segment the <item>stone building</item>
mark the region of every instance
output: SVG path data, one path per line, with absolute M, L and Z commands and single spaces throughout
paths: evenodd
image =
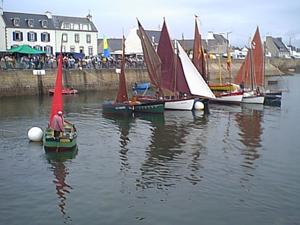
M 290 56 L 289 50 L 283 42 L 281 37 L 275 38 L 267 35 L 265 45 L 265 49 L 266 55 L 273 57 L 285 58 L 289 58 Z

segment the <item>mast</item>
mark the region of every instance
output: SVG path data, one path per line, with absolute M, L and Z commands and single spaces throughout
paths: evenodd
M 174 71 L 175 69 L 174 73 L 175 77 L 174 82 L 174 87 L 173 91 L 175 94 L 176 98 L 178 97 L 177 88 L 177 73 L 178 69 L 177 71 L 178 57 L 178 48 L 177 43 L 178 42 L 174 41 L 175 45 L 174 43 L 174 65 L 175 63 Z
M 253 53 L 251 45 L 249 49 L 250 53 L 250 74 L 251 86 L 251 90 L 254 90 L 254 70 L 253 57 Z

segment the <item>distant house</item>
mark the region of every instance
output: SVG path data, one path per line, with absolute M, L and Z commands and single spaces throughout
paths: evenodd
M 84 18 L 78 17 L 52 16 L 50 12 L 43 14 L 37 14 L 13 12 L 5 12 L 0 8 L 0 33 L 6 35 L 1 35 L 0 40 L 0 51 L 6 51 L 14 47 L 25 44 L 37 49 L 45 51 L 50 55 L 54 55 L 55 53 L 60 51 L 61 39 L 63 42 L 63 52 L 80 52 L 86 55 L 91 55 L 96 54 L 97 48 L 97 30 L 91 19 L 91 14 Z
M 227 53 L 228 40 L 222 35 L 220 34 L 216 34 L 210 31 L 208 33 L 206 38 L 207 50 L 210 54 L 223 54 Z
M 295 47 L 296 46 L 288 45 L 287 47 L 289 50 L 291 58 L 298 59 L 300 59 L 300 49 Z
M 6 35 L 1 35 L 0 46 L 0 51 L 5 51 L 14 47 L 25 44 L 29 45 L 34 48 L 45 51 L 49 54 L 53 54 L 55 45 L 55 28 L 53 22 L 53 20 L 46 15 L 38 14 L 32 14 L 12 12 L 5 12 L 1 11 L 0 20 L 0 33 Z
M 266 50 L 266 55 L 271 55 L 271 57 L 288 58 L 290 58 L 290 53 L 288 49 L 284 43 L 283 42 L 281 37 L 276 38 L 269 36 L 267 36 L 266 39 L 265 48 L 266 46 L 265 52 Z
M 129 31 L 127 38 L 126 36 L 125 45 L 126 54 L 135 54 L 140 55 L 138 54 L 143 54 L 141 43 L 140 39 L 138 35 L 138 28 L 134 28 Z M 120 54 L 122 49 L 122 39 L 110 38 L 112 39 L 107 39 L 110 52 L 113 54 Z M 156 49 L 158 44 L 160 36 L 160 31 L 152 30 L 145 30 L 146 34 L 155 47 Z M 98 39 L 98 54 L 102 54 L 103 52 L 103 39 Z

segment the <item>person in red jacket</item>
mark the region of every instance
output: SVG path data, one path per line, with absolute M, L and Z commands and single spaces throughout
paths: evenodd
M 59 133 L 64 131 L 64 122 L 63 113 L 62 111 L 58 111 L 57 114 L 54 115 L 52 120 L 50 124 L 50 129 L 51 127 L 54 131 L 54 135 L 55 139 L 58 139 L 60 135 L 61 134 Z

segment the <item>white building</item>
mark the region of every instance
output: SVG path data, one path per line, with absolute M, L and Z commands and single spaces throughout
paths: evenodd
M 91 19 L 90 15 L 84 18 L 76 17 L 53 16 L 49 11 L 44 14 L 35 14 L 12 12 L 4 12 L 0 9 L 0 33 L 3 34 L 0 38 L 0 51 L 6 51 L 16 46 L 26 44 L 37 49 L 46 51 L 49 54 L 54 54 L 60 51 L 61 41 L 63 37 L 63 52 L 80 52 L 86 55 L 95 55 L 97 50 L 97 30 Z
M 97 55 L 97 44 L 98 32 L 95 26 L 92 21 L 92 17 L 90 14 L 86 17 L 80 18 L 82 17 L 76 17 L 56 16 L 52 16 L 56 30 L 56 47 L 55 45 L 56 52 L 60 52 L 61 42 L 62 40 L 62 46 L 63 52 L 76 52 L 83 53 L 87 56 Z

